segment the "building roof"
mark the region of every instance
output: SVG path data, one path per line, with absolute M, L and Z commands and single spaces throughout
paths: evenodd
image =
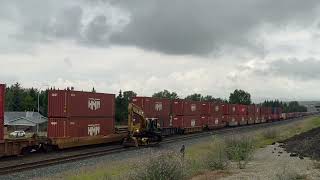
M 13 126 L 35 126 L 38 124 L 44 123 L 44 122 L 48 121 L 48 119 L 37 112 L 5 112 L 4 117 L 4 125 Z

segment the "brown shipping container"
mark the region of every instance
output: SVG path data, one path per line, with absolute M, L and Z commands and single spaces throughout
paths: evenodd
M 186 116 L 193 116 L 198 115 L 198 117 L 201 113 L 200 114 L 201 106 L 202 103 L 197 101 L 184 101 L 184 106 L 183 104 L 184 108 L 183 107 L 184 111 L 183 115 Z
M 183 128 L 201 127 L 202 125 L 201 121 L 200 116 L 183 116 Z
M 255 116 L 260 116 L 261 114 L 261 107 L 257 105 L 255 107 Z
M 4 84 L 0 84 L 0 141 L 3 141 L 4 137 L 4 109 L 5 93 L 5 86 Z
M 239 125 L 239 116 L 237 115 L 228 115 L 227 118 L 227 124 L 230 126 L 235 126 Z
M 223 114 L 224 115 L 229 115 L 229 104 L 222 104 L 223 110 L 222 108 Z
M 114 119 L 112 118 L 92 118 L 76 117 L 73 117 L 69 118 L 49 118 L 48 125 L 48 138 L 71 138 L 78 137 L 99 136 L 104 136 L 115 133 L 114 132 Z
M 115 113 L 115 109 L 114 105 L 115 101 L 115 94 L 110 94 L 96 93 L 75 91 L 61 90 L 52 90 L 54 91 L 49 91 L 48 96 L 48 117 L 114 117 Z
M 177 116 L 183 115 L 184 113 L 184 100 L 173 100 L 172 105 L 172 115 Z
M 237 107 L 239 107 L 235 104 L 230 104 L 226 105 L 228 106 L 228 115 L 237 115 L 238 112 Z

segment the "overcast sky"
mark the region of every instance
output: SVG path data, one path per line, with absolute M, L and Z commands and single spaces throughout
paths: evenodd
M 93 86 L 100 92 L 116 93 L 120 90 L 132 90 L 143 96 L 150 96 L 154 92 L 166 89 L 177 92 L 181 97 L 193 93 L 209 94 L 215 97 L 227 98 L 234 89 L 239 88 L 250 92 L 254 101 L 258 102 L 266 99 L 299 100 L 320 100 L 320 17 L 320 0 L 296 0 L 182 0 L 65 0 L 30 0 L 26 1 L 14 0 L 0 0 L 0 81 L 9 85 L 19 81 L 24 87 L 35 87 L 44 89 L 53 86 L 57 88 L 72 86 L 79 90 L 91 90 Z

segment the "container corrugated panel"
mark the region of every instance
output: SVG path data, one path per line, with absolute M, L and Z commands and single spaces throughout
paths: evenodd
M 178 128 L 182 128 L 183 126 L 183 116 L 176 116 L 172 118 L 172 127 Z
M 164 116 L 160 116 L 154 117 L 158 119 L 158 123 L 159 123 L 161 128 L 165 128 L 172 127 L 172 120 L 170 116 L 168 115 Z
M 115 133 L 114 132 L 114 119 L 112 118 L 96 118 L 73 117 L 69 118 L 49 118 L 48 123 L 48 138 L 67 138 L 78 137 L 99 136 L 104 136 Z
M 115 94 L 110 94 L 96 93 L 75 91 L 61 90 L 52 90 L 54 91 L 49 91 L 48 96 L 48 116 L 51 117 L 114 117 L 115 113 L 115 109 L 114 105 L 115 101 Z
M 260 116 L 261 114 L 261 107 L 257 105 L 255 107 L 255 116 Z
M 179 116 L 184 114 L 184 101 L 182 100 L 173 100 L 172 103 L 172 115 L 177 116 L 175 115 Z
M 227 116 L 228 120 L 227 118 L 227 124 L 230 126 L 235 126 L 239 125 L 239 116 L 237 115 L 229 115 Z
M 222 104 L 223 111 L 223 115 L 229 115 L 230 114 L 229 109 L 229 104 Z
M 253 115 L 248 115 L 248 119 L 247 120 L 248 124 L 254 124 L 255 122 L 255 116 Z
M 228 114 L 231 115 L 237 115 L 238 111 L 237 109 L 238 105 L 234 104 L 228 104 Z
M 210 115 L 211 113 L 211 103 L 209 102 L 202 102 L 201 105 L 201 115 Z
M 186 101 L 185 99 L 184 103 L 183 107 L 184 106 L 183 110 L 184 108 L 184 112 L 183 115 L 186 116 L 193 116 L 197 115 L 200 116 L 201 106 L 202 103 L 197 101 Z
M 225 123 L 224 123 L 221 115 L 217 115 L 215 116 L 201 116 L 202 126 L 204 127 L 208 127 L 209 129 L 221 127 L 225 126 Z
M 237 111 L 237 114 L 240 115 L 247 115 L 248 114 L 247 110 L 247 106 L 245 105 L 237 105 L 237 109 L 236 107 Z
M 4 109 L 5 93 L 5 86 L 4 84 L 0 84 L 0 140 L 1 142 L 4 138 Z
M 227 104 L 217 103 L 211 103 L 210 106 L 210 114 L 213 115 L 220 115 L 224 114 L 224 108 L 226 105 Z
M 256 112 L 256 105 L 248 105 L 247 109 L 248 108 L 247 112 L 248 110 L 248 115 L 255 115 L 256 114 L 255 110 Z
M 183 116 L 183 128 L 201 127 L 202 125 L 201 121 L 200 116 Z

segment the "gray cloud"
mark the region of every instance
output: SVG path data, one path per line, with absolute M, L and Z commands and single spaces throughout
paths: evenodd
M 313 12 L 319 3 L 317 0 L 306 1 L 294 0 L 284 0 L 280 1 L 274 0 L 244 0 L 240 1 L 226 0 L 213 0 L 193 1 L 175 0 L 177 1 L 165 0 L 136 0 L 120 4 L 129 10 L 132 14 L 131 22 L 125 30 L 113 36 L 112 41 L 116 43 L 140 46 L 145 49 L 149 49 L 171 54 L 196 54 L 201 55 L 209 53 L 213 50 L 225 46 L 233 46 L 251 49 L 260 51 L 260 46 L 255 43 L 255 35 L 250 33 L 262 23 L 270 23 L 280 28 L 280 26 L 284 27 L 293 19 L 296 24 L 305 23 L 313 20 L 312 16 Z
M 292 59 L 279 59 L 271 62 L 267 64 L 268 66 L 269 67 L 263 70 L 259 70 L 255 69 L 254 72 L 255 74 L 264 76 L 268 75 L 272 75 L 275 77 L 285 77 L 290 79 L 303 80 L 319 80 L 320 76 L 320 60 L 312 59 L 313 58 L 303 60 L 299 60 L 295 58 L 290 58 Z
M 192 0 L 188 1 L 182 0 L 141 0 L 119 1 L 98 0 L 92 1 L 86 0 L 60 1 L 50 0 L 46 1 L 36 0 L 29 1 L 5 0 L 0 2 L 0 21 L 9 21 L 17 30 L 8 37 L 33 43 L 61 39 L 71 39 L 83 45 L 91 45 L 104 46 L 110 44 L 137 46 L 144 49 L 153 50 L 169 54 L 188 54 L 205 55 L 226 46 L 246 48 L 257 53 L 263 52 L 263 46 L 257 43 L 254 31 L 260 24 L 270 23 L 279 28 L 284 27 L 293 20 L 297 24 L 306 24 L 315 19 L 314 11 L 319 4 L 318 0 L 303 1 L 299 0 L 244 0 L 240 1 L 228 0 L 204 0 L 200 1 Z M 128 12 L 130 21 L 127 26 L 122 26 L 114 32 L 116 24 L 127 24 L 121 17 Z M 100 11 L 93 11 L 89 13 L 84 13 L 87 9 L 94 10 L 100 7 Z M 123 12 L 113 12 L 111 8 L 116 8 Z

